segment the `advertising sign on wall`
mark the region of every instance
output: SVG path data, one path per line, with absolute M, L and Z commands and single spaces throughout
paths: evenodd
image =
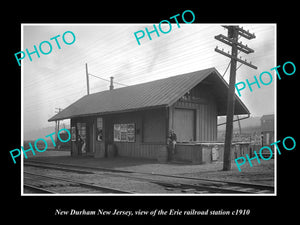
M 114 124 L 114 141 L 117 142 L 135 142 L 135 124 L 133 123 L 129 123 L 131 124 Z

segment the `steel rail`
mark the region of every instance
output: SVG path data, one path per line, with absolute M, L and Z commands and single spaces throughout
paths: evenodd
M 76 180 L 68 179 L 62 177 L 56 176 L 52 176 L 40 174 L 29 172 L 25 172 L 24 170 L 24 174 L 29 174 L 35 176 L 42 177 L 50 179 L 59 180 L 71 183 L 79 184 L 81 186 L 89 188 L 98 190 L 105 191 L 108 193 L 112 193 L 127 194 L 132 194 L 131 192 L 119 190 L 118 189 L 101 186 L 88 183 Z
M 28 189 L 36 191 L 40 193 L 51 194 L 56 194 L 56 192 L 51 191 L 47 189 L 38 187 L 33 185 L 25 184 L 24 183 L 23 187 Z M 34 194 L 36 194 L 35 192 Z

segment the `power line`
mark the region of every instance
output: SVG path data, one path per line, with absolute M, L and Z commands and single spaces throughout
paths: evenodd
M 68 74 L 67 75 L 64 71 L 60 71 L 60 73 L 64 74 L 64 75 L 63 79 L 65 80 L 69 79 L 70 76 L 72 76 L 74 75 L 70 73 L 70 68 L 67 67 L 71 66 L 73 65 L 70 65 L 63 68 L 65 71 L 66 69 Z M 137 50 L 133 48 L 134 49 L 128 49 L 128 51 L 122 51 L 121 55 L 126 54 L 127 54 L 129 50 L 130 54 L 131 52 Z M 178 39 L 176 39 L 176 42 L 179 43 L 182 39 L 186 38 L 185 34 L 184 36 Z M 93 53 L 95 52 L 90 52 L 95 48 L 91 48 L 86 50 L 89 51 L 87 52 Z M 114 54 L 117 52 L 113 51 L 110 51 L 108 55 Z M 36 82 L 32 83 L 32 86 L 36 85 L 39 81 L 37 79 Z M 119 46 L 116 46 L 115 51 L 116 49 L 119 53 L 120 49 Z M 196 33 L 200 33 L 203 31 L 201 30 L 198 31 L 193 33 L 193 35 Z M 193 48 L 193 45 L 179 45 L 179 47 L 184 46 L 192 46 Z M 78 59 L 75 59 L 74 61 L 74 56 L 71 57 L 73 58 L 70 58 L 72 61 L 73 62 Z M 49 76 L 44 80 L 48 80 L 51 79 L 51 76 Z M 93 45 L 98 44 L 98 40 L 92 44 L 95 44 Z M 51 73 L 53 73 L 53 71 L 48 71 Z M 203 48 L 201 52 L 202 54 L 203 52 Z M 107 60 L 110 57 L 106 57 Z M 204 44 L 204 42 L 200 42 L 203 44 Z M 76 57 L 80 57 L 79 55 Z M 100 38 L 99 42 L 101 40 Z M 152 49 L 149 50 L 152 51 Z M 29 83 L 28 87 L 30 85 Z M 263 31 L 265 31 L 264 29 Z M 161 38 L 163 38 L 162 36 Z M 179 50 L 178 48 L 177 50 Z M 186 48 L 185 49 L 186 51 Z
M 105 81 L 110 82 L 110 80 L 97 76 L 90 73 L 88 73 L 88 75 L 92 76 Z M 129 86 L 115 81 L 114 80 L 114 84 L 118 84 L 122 86 L 127 86 L 125 87 Z
M 231 60 L 228 64 L 228 65 L 222 77 L 224 77 L 231 63 Z

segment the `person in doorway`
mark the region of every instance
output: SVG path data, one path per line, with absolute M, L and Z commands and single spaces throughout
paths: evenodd
M 80 151 L 81 154 L 86 152 L 86 145 L 85 138 L 80 135 L 78 135 L 79 144 L 79 148 L 81 152 Z
M 83 142 L 82 147 L 81 149 L 82 153 L 86 153 L 86 138 L 82 138 Z
M 103 133 L 102 129 L 98 128 L 98 130 L 97 134 L 98 132 L 97 137 L 97 141 L 103 141 Z
M 78 149 L 78 154 L 81 155 L 81 149 L 83 142 L 80 135 L 78 135 L 77 143 Z
M 171 130 L 169 131 L 168 142 L 168 161 L 172 161 L 174 158 L 176 146 L 177 141 L 177 137 L 173 130 Z

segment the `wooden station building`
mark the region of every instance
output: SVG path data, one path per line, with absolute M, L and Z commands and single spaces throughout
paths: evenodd
M 215 156 L 212 148 L 223 144 L 217 145 L 217 117 L 226 115 L 228 84 L 214 67 L 202 70 L 153 81 L 116 89 L 108 90 L 84 96 L 48 120 L 53 121 L 65 119 L 71 119 L 71 156 L 86 155 L 100 157 L 122 156 L 148 158 L 165 161 L 167 149 L 167 141 L 169 130 L 173 130 L 177 136 L 176 154 L 178 159 L 200 163 L 211 162 Z M 239 98 L 235 95 L 235 115 L 251 114 Z M 219 154 L 218 158 L 220 161 L 223 155 Z

